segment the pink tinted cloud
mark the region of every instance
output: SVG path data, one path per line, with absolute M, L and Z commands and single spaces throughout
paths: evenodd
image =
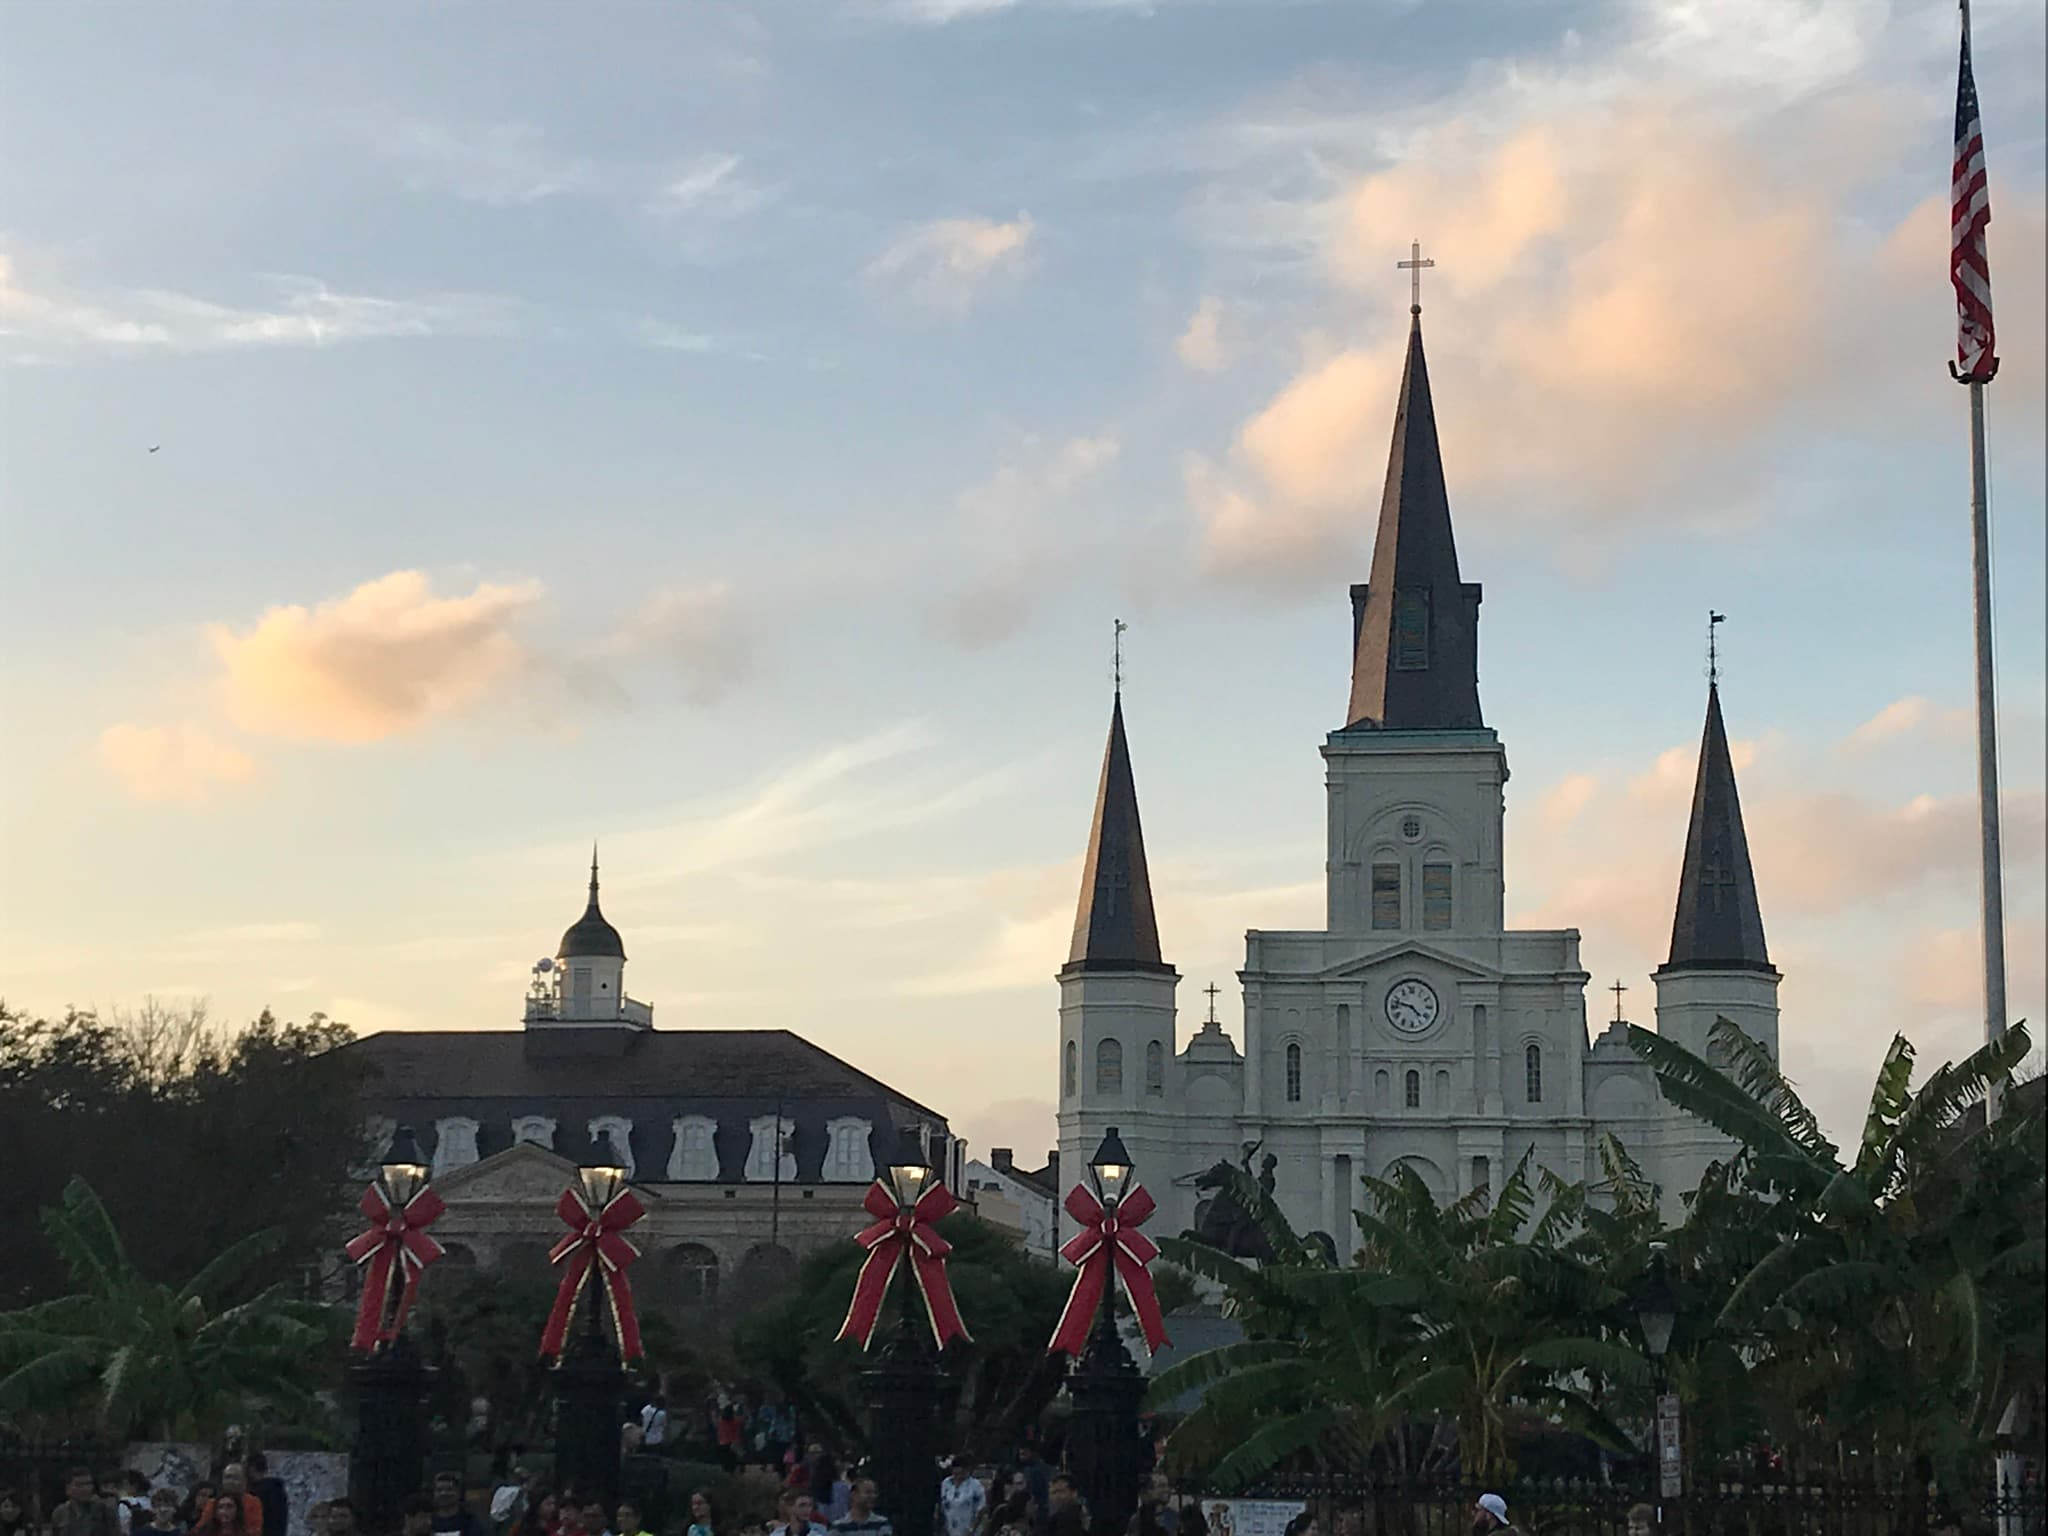
M 478 584 L 468 595 L 437 597 L 426 574 L 402 570 L 362 584 L 343 596 L 314 605 L 275 606 L 244 632 L 220 624 L 210 628 L 230 714 L 247 731 L 292 739 L 350 743 L 370 742 L 410 731 L 431 721 L 467 712 L 526 668 L 529 656 L 519 628 L 541 598 L 538 583 Z

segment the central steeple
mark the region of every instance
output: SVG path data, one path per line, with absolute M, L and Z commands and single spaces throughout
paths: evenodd
M 1481 587 L 1460 577 L 1421 332 L 1419 302 L 1411 307 L 1411 325 L 1369 582 L 1353 588 L 1354 648 L 1351 690 L 1345 728 L 1410 731 L 1483 728 L 1477 688 L 1477 624 Z

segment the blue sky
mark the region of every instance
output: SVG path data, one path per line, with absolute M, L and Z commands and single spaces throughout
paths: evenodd
M 1107 709 L 1110 619 L 1130 621 L 1128 715 L 1167 952 L 1196 989 L 1241 964 L 1243 929 L 1312 925 L 1321 901 L 1321 739 L 1344 707 L 1349 582 L 1363 577 L 1398 371 L 1408 240 L 1429 250 L 1426 329 L 1465 575 L 1483 583 L 1482 702 L 1510 749 L 1509 912 L 1580 929 L 1598 985 L 1621 975 L 1639 1019 L 1666 932 L 1701 710 L 1704 612 L 1727 611 L 1725 695 L 1784 1002 L 1786 1063 L 1844 1134 L 1893 1029 L 1948 1055 L 1976 1028 L 1965 430 L 1944 264 L 1954 10 L 1873 0 L 1577 4 L 813 0 L 798 6 L 13 7 L 0 20 L 0 498 L 7 719 L 0 990 L 30 1009 L 204 996 L 219 1017 L 323 1009 L 362 1028 L 508 1026 L 530 965 L 577 913 L 588 840 L 604 839 L 607 903 L 659 1022 L 794 1027 L 949 1112 L 977 1144 L 1049 1145 L 1056 990 Z M 2043 989 L 2043 23 L 2038 5 L 1977 5 L 2004 373 L 1991 391 L 2015 1014 L 2040 1016 Z

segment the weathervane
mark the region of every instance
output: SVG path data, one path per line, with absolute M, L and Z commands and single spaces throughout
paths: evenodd
M 1411 315 L 1419 317 L 1421 312 L 1420 293 L 1421 270 L 1436 266 L 1435 260 L 1422 258 L 1419 240 L 1411 242 L 1411 259 L 1397 263 L 1397 268 L 1411 273 Z
M 1113 673 L 1115 690 L 1120 696 L 1122 676 L 1122 659 L 1121 638 L 1128 626 L 1124 621 L 1119 618 L 1114 620 L 1113 651 Z
M 1709 620 L 1709 675 L 1710 685 L 1717 685 L 1718 675 L 1717 627 L 1726 620 L 1726 615 L 1710 609 Z

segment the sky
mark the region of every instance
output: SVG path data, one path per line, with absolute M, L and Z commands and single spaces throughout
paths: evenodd
M 1596 1029 L 1612 982 L 1645 1023 L 1669 927 L 1705 694 L 1705 615 L 1724 611 L 1722 689 L 1783 1008 L 1783 1063 L 1837 1137 L 1850 1137 L 1894 1031 L 1933 1065 L 1980 1037 L 1966 399 L 1944 372 L 1955 339 L 1945 251 L 1957 15 L 1943 0 L 853 0 L 576 6 L 491 4 L 9 6 L 0 11 L 0 707 L 0 998 L 32 1013 L 203 1000 L 218 1020 L 323 1012 L 360 1030 L 516 1027 L 530 969 L 579 913 L 593 838 L 636 995 L 665 1027 L 789 1027 L 945 1113 L 976 1148 L 1052 1146 L 1057 992 L 1110 703 L 1112 619 L 1125 619 L 1125 705 L 1166 958 L 1180 969 L 1183 1039 L 1213 982 L 1233 1034 L 1244 930 L 1321 926 L 1323 735 L 1343 723 L 1351 582 L 1365 577 L 1407 321 L 1409 242 L 1425 250 L 1425 332 L 1464 578 L 1482 582 L 1481 697 L 1507 749 L 1510 921 L 1580 929 Z M 1977 0 L 2002 373 L 1988 392 L 2012 1016 L 2040 1019 L 2044 997 L 2044 18 L 2038 3 Z

